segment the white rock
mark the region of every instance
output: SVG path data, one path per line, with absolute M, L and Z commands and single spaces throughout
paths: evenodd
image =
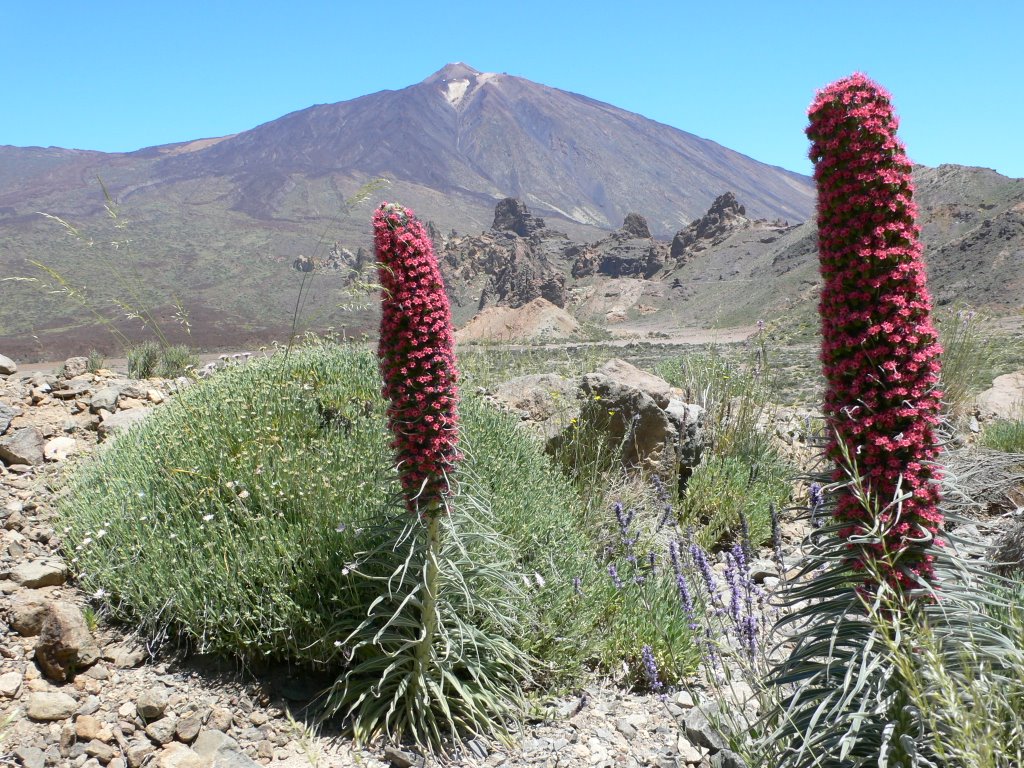
M 9 698 L 16 696 L 21 686 L 23 679 L 22 674 L 12 671 L 0 675 L 0 695 Z
M 66 436 L 60 436 L 47 441 L 43 449 L 44 458 L 48 461 L 63 461 L 70 455 L 78 451 L 78 447 L 77 442 L 74 438 Z

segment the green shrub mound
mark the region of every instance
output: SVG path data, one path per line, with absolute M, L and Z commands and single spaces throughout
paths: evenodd
M 375 553 L 389 544 L 403 513 L 397 474 L 393 467 L 376 358 L 355 348 L 319 346 L 233 366 L 186 390 L 136 428 L 117 439 L 77 474 L 61 508 L 66 550 L 81 583 L 116 618 L 136 623 L 150 638 L 168 638 L 194 651 L 232 656 L 249 663 L 279 659 L 311 668 L 341 670 L 352 658 L 346 640 L 384 589 L 388 573 L 374 573 Z M 585 654 L 569 625 L 579 619 L 568 607 L 575 598 L 573 581 L 593 558 L 578 496 L 515 421 L 469 395 L 461 403 L 463 464 L 458 471 L 451 526 L 459 528 L 470 559 L 485 566 L 504 562 L 523 587 L 489 599 L 504 601 L 515 618 L 513 641 L 525 651 L 550 660 Z M 481 591 L 500 589 L 500 579 L 480 584 Z

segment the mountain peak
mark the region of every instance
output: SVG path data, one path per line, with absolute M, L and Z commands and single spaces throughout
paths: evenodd
M 453 62 L 446 65 L 422 82 L 433 83 L 464 79 L 471 79 L 481 74 L 480 72 L 469 66 L 461 62 Z

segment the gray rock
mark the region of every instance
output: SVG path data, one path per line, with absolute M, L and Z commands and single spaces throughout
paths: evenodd
M 17 366 L 15 362 L 9 358 L 3 355 L 0 355 L 0 375 L 12 375 L 17 372 Z
M 723 749 L 712 755 L 710 761 L 712 768 L 747 768 L 747 766 L 740 756 L 728 749 Z
M 17 429 L 0 439 L 0 459 L 8 464 L 17 464 L 38 465 L 43 463 L 44 459 L 43 450 L 44 438 L 42 432 L 35 426 Z
M 538 231 L 545 228 L 545 223 L 543 219 L 532 215 L 526 206 L 520 200 L 513 198 L 505 198 L 496 204 L 492 230 L 513 232 L 523 237 L 528 237 Z
M 67 578 L 67 567 L 64 563 L 57 561 L 34 560 L 29 562 L 18 564 L 10 573 L 11 580 L 23 587 L 34 589 L 64 584 Z
M 74 604 L 63 602 L 56 602 L 51 604 L 43 622 L 35 652 L 35 658 L 40 668 L 46 676 L 53 680 L 64 681 L 95 663 L 100 658 L 100 650 L 87 625 L 80 609 Z
M 175 734 L 177 739 L 187 744 L 195 740 L 202 727 L 202 719 L 199 714 L 194 712 L 185 715 L 178 719 L 175 726 Z
M 83 379 L 66 380 L 62 386 L 52 392 L 52 397 L 63 400 L 73 400 L 81 398 L 90 392 L 92 388 L 92 384 L 91 380 Z
M 43 750 L 32 746 L 20 746 L 14 748 L 14 756 L 19 760 L 22 768 L 44 768 L 46 762 L 46 758 Z
M 170 743 L 155 755 L 155 759 L 146 765 L 155 768 L 213 768 L 221 763 L 212 763 L 205 758 L 201 757 L 188 747 L 178 743 Z
M 152 722 L 147 725 L 145 729 L 146 735 L 157 744 L 164 745 L 172 741 L 175 737 L 177 723 L 177 719 L 172 715 L 168 715 Z
M 18 415 L 18 412 L 11 406 L 0 401 L 0 435 L 5 434 L 9 427 L 14 417 Z
M 120 753 L 111 746 L 97 739 L 94 739 L 87 742 L 84 748 L 85 754 L 95 758 L 102 764 L 107 764 Z
M 393 746 L 386 746 L 384 750 L 384 758 L 390 762 L 394 768 L 421 768 L 424 764 L 423 758 L 411 752 L 399 749 Z
M 711 720 L 719 711 L 716 705 L 706 704 L 687 711 L 683 719 L 683 724 L 685 736 L 692 744 L 703 747 L 715 752 L 725 749 L 727 745 L 726 741 Z
M 15 670 L 0 674 L 0 696 L 8 698 L 14 698 L 20 689 L 23 681 L 23 675 Z
M 121 395 L 121 391 L 120 387 L 114 386 L 107 386 L 94 393 L 91 399 L 90 406 L 90 412 L 97 415 L 102 409 L 113 414 L 116 410 Z
M 244 754 L 236 741 L 220 731 L 203 730 L 192 745 L 192 750 L 202 757 L 210 758 L 215 768 L 258 768 L 259 764 L 252 760 Z
M 749 575 L 754 582 L 762 585 L 767 577 L 780 577 L 778 566 L 771 560 L 758 558 L 751 562 L 749 568 Z
M 84 374 L 88 372 L 88 357 L 77 356 L 66 359 L 61 370 L 61 375 L 66 379 L 70 379 Z
M 98 432 L 101 438 L 106 438 L 126 430 L 145 419 L 151 413 L 150 409 L 132 409 L 114 414 L 108 413 L 103 416 L 98 428 Z
M 124 752 L 129 768 L 141 768 L 147 757 L 155 752 L 155 747 L 147 740 L 135 740 L 128 744 Z
M 3 616 L 13 630 L 24 637 L 31 637 L 39 634 L 50 601 L 44 595 L 33 592 L 21 592 L 10 596 L 3 607 Z
M 26 713 L 30 719 L 38 721 L 54 721 L 68 719 L 74 714 L 78 706 L 77 701 L 67 694 L 57 691 L 32 692 L 27 696 Z
M 136 709 L 139 716 L 145 721 L 152 721 L 163 717 L 169 702 L 169 695 L 167 689 L 162 686 L 154 686 L 141 693 L 136 701 Z

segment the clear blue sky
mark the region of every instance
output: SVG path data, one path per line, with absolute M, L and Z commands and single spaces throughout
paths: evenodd
M 946 162 L 992 167 L 1006 175 L 1024 177 L 1024 59 L 1020 52 L 1024 2 L 1007 0 L 974 3 L 915 0 L 709 2 L 663 1 L 520 2 L 286 1 L 165 1 L 0 0 L 0 144 L 54 146 L 115 151 L 239 132 L 298 109 L 416 83 L 451 61 L 463 61 L 481 71 L 505 72 L 596 98 L 713 140 L 765 162 L 806 173 L 805 111 L 816 89 L 855 70 L 863 71 L 892 91 L 911 159 L 931 166 Z

